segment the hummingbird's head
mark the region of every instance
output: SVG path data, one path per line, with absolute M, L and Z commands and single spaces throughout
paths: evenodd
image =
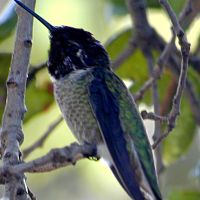
M 95 67 L 99 67 L 110 68 L 110 64 L 108 55 L 104 48 L 92 35 L 92 34 L 82 29 L 74 28 L 66 26 L 61 26 L 59 27 L 53 26 L 40 16 L 34 12 L 21 2 L 18 0 L 14 0 L 15 2 L 32 15 L 40 21 L 43 25 L 47 27 L 50 32 L 50 46 L 48 67 L 50 74 L 56 79 L 62 78 L 67 74 L 75 70 L 88 68 Z
M 49 60 L 48 65 L 49 71 L 54 78 L 58 79 L 64 76 L 72 71 L 80 69 L 84 69 L 94 67 L 101 67 L 110 68 L 110 65 L 108 55 L 104 48 L 92 35 L 92 34 L 82 29 L 74 28 L 66 26 L 59 27 L 55 27 L 50 33 L 50 42 L 51 42 L 49 54 Z

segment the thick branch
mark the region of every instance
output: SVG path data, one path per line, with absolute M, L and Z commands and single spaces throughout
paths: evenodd
M 28 68 L 30 54 L 32 43 L 32 17 L 20 9 L 18 9 L 18 20 L 17 33 L 14 52 L 12 60 L 11 67 L 7 82 L 7 99 L 2 122 L 1 139 L 1 152 L 3 156 L 3 161 L 4 167 L 8 167 L 11 165 L 18 164 L 21 160 L 21 155 L 19 147 L 23 141 L 22 122 L 26 109 L 24 103 L 24 94 L 26 86 L 26 80 Z M 27 188 L 25 182 L 24 175 L 21 173 L 18 178 L 13 177 L 11 176 L 6 179 L 4 198 L 11 200 L 16 199 L 25 200 L 29 199 L 28 194 Z M 26 3 L 32 9 L 34 9 L 35 1 L 33 0 L 27 0 Z
M 152 29 L 149 24 L 147 19 L 146 10 L 146 1 L 144 0 L 126 0 L 127 7 L 129 11 L 132 21 L 133 26 L 137 36 L 142 38 L 143 36 L 143 39 L 146 39 L 146 35 L 147 36 L 151 35 L 152 31 Z

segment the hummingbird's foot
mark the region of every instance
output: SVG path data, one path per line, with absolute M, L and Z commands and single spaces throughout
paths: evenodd
M 89 156 L 88 159 L 94 161 L 99 161 L 100 159 L 99 155 L 98 157 L 96 156 L 94 156 L 96 157 L 92 156 Z
M 93 144 L 87 143 L 89 142 L 84 142 L 84 145 L 89 146 L 90 146 L 90 149 L 92 146 L 92 152 L 90 154 L 86 153 L 83 153 L 83 155 L 84 157 L 89 159 L 90 160 L 97 161 L 101 158 L 100 157 L 97 153 L 97 146 Z

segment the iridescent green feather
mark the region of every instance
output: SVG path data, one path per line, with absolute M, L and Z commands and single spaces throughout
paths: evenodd
M 127 148 L 130 154 L 130 157 L 134 156 L 133 155 L 131 147 L 131 143 L 133 142 L 135 149 L 136 150 L 143 169 L 149 183 L 153 191 L 161 197 L 157 182 L 157 178 L 154 165 L 153 157 L 150 144 L 141 118 L 135 104 L 133 104 L 133 100 L 131 94 L 130 94 L 125 86 L 119 78 L 113 73 L 106 73 L 105 79 L 109 89 L 116 98 L 117 100 L 118 98 L 118 102 L 120 109 L 120 115 L 121 127 L 122 125 L 124 131 L 125 137 L 127 140 Z

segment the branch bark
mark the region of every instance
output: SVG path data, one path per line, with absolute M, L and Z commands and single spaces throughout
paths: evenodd
M 177 117 L 180 113 L 180 107 L 181 99 L 185 85 L 186 80 L 187 76 L 188 61 L 189 59 L 190 45 L 188 42 L 183 30 L 175 14 L 167 0 L 160 0 L 160 2 L 163 7 L 166 11 L 170 18 L 173 26 L 173 29 L 179 40 L 179 42 L 181 49 L 181 54 L 182 58 L 181 65 L 181 70 L 180 74 L 179 79 L 177 90 L 174 98 L 173 103 L 172 109 L 169 115 L 168 122 L 168 127 L 166 131 L 161 137 L 156 140 L 153 146 L 153 148 L 156 148 L 161 141 L 172 131 L 175 126 L 176 121 Z
M 2 167 L 0 169 L 0 180 L 4 180 L 3 179 L 6 174 L 13 174 L 15 175 L 19 173 L 29 172 L 30 173 L 36 173 L 47 172 L 60 168 L 70 165 L 75 165 L 77 161 L 82 160 L 80 159 L 88 158 L 97 161 L 99 158 L 97 154 L 97 150 L 95 145 L 83 144 L 85 145 L 80 145 L 76 143 L 74 143 L 69 146 L 63 147 L 64 148 L 53 149 L 48 153 L 46 155 L 26 163 L 21 163 L 17 165 L 9 166 L 8 168 Z
M 1 134 L 1 153 L 3 157 L 3 162 L 4 168 L 6 168 L 21 162 L 21 155 L 19 147 L 22 143 L 24 138 L 22 130 L 22 121 L 24 117 L 26 110 L 24 102 L 24 96 L 26 85 L 26 80 L 28 69 L 29 59 L 31 50 L 32 42 L 32 28 L 33 20 L 31 16 L 17 7 L 18 21 L 16 39 L 15 45 L 14 52 L 12 59 L 10 71 L 7 81 L 7 99 L 5 108 L 3 116 Z M 15 200 L 13 199 L 25 200 L 29 199 L 29 197 L 24 175 L 22 172 L 18 177 L 14 176 L 10 176 L 6 178 L 4 197 L 4 199 Z M 35 0 L 26 0 L 26 4 L 32 9 L 34 10 Z

